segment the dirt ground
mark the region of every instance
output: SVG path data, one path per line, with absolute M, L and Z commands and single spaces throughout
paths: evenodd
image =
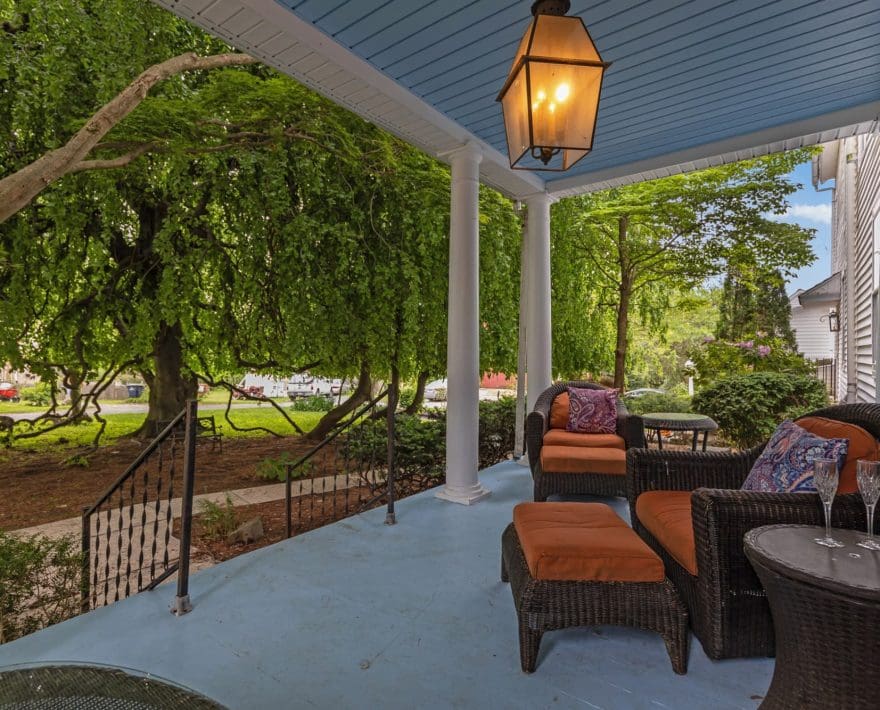
M 39 453 L 11 450 L 0 452 L 0 530 L 13 530 L 81 515 L 83 508 L 93 503 L 136 457 L 143 447 L 144 441 L 121 440 L 89 455 L 87 467 L 65 465 L 64 461 L 77 452 L 65 449 L 47 453 Z M 195 494 L 217 492 L 275 483 L 256 476 L 256 466 L 266 458 L 277 458 L 285 453 L 294 457 L 308 449 L 312 444 L 295 435 L 281 438 L 235 439 L 224 440 L 222 454 L 209 443 L 200 444 L 197 449 Z

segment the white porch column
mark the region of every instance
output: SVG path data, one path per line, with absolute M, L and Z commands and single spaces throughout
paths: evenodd
M 528 261 L 527 300 L 527 411 L 531 412 L 539 395 L 551 384 L 551 309 L 550 250 L 550 213 L 551 197 L 545 193 L 538 193 L 527 198 Z
M 467 144 L 450 155 L 451 167 L 451 194 L 447 366 L 447 388 L 446 483 L 436 494 L 438 498 L 467 505 L 474 503 L 490 494 L 478 481 L 479 341 L 479 166 L 482 156 L 476 145 Z

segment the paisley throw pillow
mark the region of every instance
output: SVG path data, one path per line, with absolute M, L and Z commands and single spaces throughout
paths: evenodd
M 842 467 L 846 459 L 849 442 L 846 438 L 824 438 L 811 433 L 790 420 L 785 420 L 776 429 L 762 453 L 756 461 L 742 486 L 742 490 L 764 492 L 811 492 L 816 490 L 813 478 L 813 461 L 818 458 L 838 459 L 838 468 Z
M 617 390 L 579 388 L 569 387 L 568 391 L 570 400 L 567 430 L 572 432 L 602 434 L 612 434 L 616 432 L 617 416 Z

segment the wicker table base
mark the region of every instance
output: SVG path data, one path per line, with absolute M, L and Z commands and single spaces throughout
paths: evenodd
M 858 531 L 833 529 L 833 535 L 846 545 L 834 550 L 816 545 L 812 539 L 824 535 L 824 528 L 796 525 L 774 525 L 753 529 L 745 535 L 745 552 L 761 580 L 770 603 L 776 637 L 776 662 L 772 683 L 761 706 L 762 710 L 874 710 L 880 707 L 880 631 L 880 554 L 855 546 L 865 536 Z
M 609 625 L 628 626 L 657 632 L 664 638 L 674 672 L 686 674 L 688 645 L 687 610 L 669 580 L 656 583 L 573 581 L 557 581 L 537 580 L 531 577 L 514 525 L 510 524 L 502 535 L 502 581 L 510 582 L 518 617 L 521 665 L 523 671 L 529 673 L 535 671 L 541 638 L 544 632 L 576 626 L 592 626 Z

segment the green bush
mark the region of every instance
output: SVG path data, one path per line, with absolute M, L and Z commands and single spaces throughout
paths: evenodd
M 639 397 L 628 398 L 624 395 L 623 400 L 628 411 L 633 414 L 644 414 L 650 412 L 692 412 L 692 407 L 690 398 L 673 394 L 656 394 L 650 393 Z
M 714 384 L 698 393 L 693 398 L 693 409 L 711 417 L 717 422 L 725 438 L 736 446 L 747 448 L 761 443 L 767 439 L 782 420 L 799 416 L 806 412 L 828 405 L 828 398 L 824 383 L 810 376 L 768 372 L 756 372 L 717 380 Z
M 33 386 L 21 388 L 20 393 L 21 400 L 31 406 L 40 407 L 47 407 L 51 402 L 51 385 L 47 382 L 40 382 Z
M 482 469 L 505 460 L 513 454 L 515 442 L 516 397 L 503 397 L 496 400 L 482 400 L 479 405 L 479 467 Z
M 290 410 L 304 412 L 323 412 L 330 411 L 333 407 L 333 399 L 322 395 L 316 395 L 295 400 L 290 406 Z
M 80 610 L 80 594 L 81 556 L 78 541 L 71 536 L 53 540 L 42 536 L 22 538 L 0 531 L 0 643 L 7 642 L 77 615 Z
M 257 475 L 264 479 L 285 482 L 287 467 L 296 462 L 299 457 L 294 457 L 288 452 L 283 452 L 277 457 L 267 457 L 258 463 L 256 470 Z M 295 469 L 290 472 L 293 479 L 302 477 L 310 474 L 314 464 L 310 461 L 306 461 Z
M 224 539 L 237 528 L 237 517 L 230 493 L 225 494 L 225 503 L 221 505 L 209 500 L 203 500 L 199 501 L 200 510 L 198 514 L 201 522 L 204 538 L 211 540 Z
M 701 346 L 690 353 L 690 359 L 694 362 L 695 380 L 699 386 L 704 387 L 719 379 L 751 372 L 777 372 L 795 375 L 808 375 L 812 373 L 812 365 L 799 354 L 788 347 L 781 339 L 759 334 L 753 338 L 735 343 L 707 339 Z

